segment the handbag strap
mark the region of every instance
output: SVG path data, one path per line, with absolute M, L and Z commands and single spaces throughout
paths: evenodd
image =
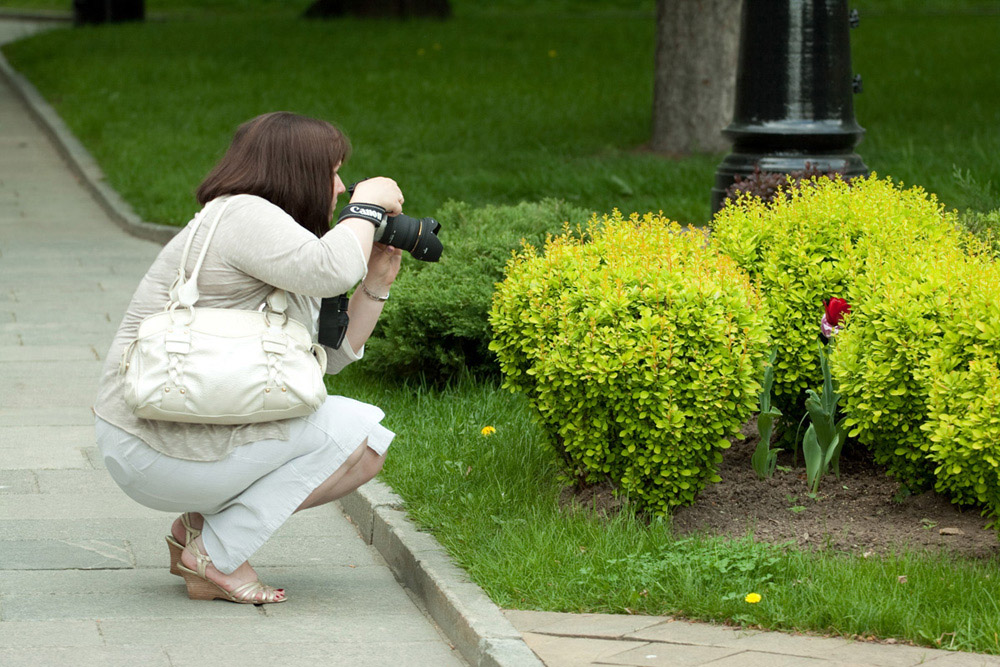
M 207 255 L 208 247 L 227 208 L 232 201 L 232 197 L 228 197 L 222 204 L 219 211 L 210 224 L 196 262 L 190 277 L 186 276 L 186 267 L 195 236 L 206 218 L 209 207 L 208 204 L 198 213 L 190 224 L 190 231 L 183 250 L 177 277 L 170 290 L 170 302 L 166 309 L 177 308 L 178 306 L 191 309 L 200 297 L 197 285 L 198 276 Z M 282 315 L 287 307 L 287 296 L 284 290 L 275 287 L 266 299 L 267 308 Z

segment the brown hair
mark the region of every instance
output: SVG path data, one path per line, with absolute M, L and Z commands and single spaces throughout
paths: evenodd
M 349 156 L 351 148 L 347 137 L 331 123 L 287 112 L 273 112 L 264 114 L 242 124 L 237 130 L 225 155 L 206 177 L 197 190 L 197 200 L 202 205 L 221 195 L 250 194 L 261 197 L 280 207 L 307 230 L 319 236 L 328 231 L 333 200 L 333 170 Z

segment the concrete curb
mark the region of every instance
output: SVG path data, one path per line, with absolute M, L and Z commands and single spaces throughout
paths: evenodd
M 469 663 L 475 667 L 542 667 L 542 663 L 524 641 L 520 634 L 477 584 L 472 582 L 466 573 L 454 564 L 443 548 L 431 535 L 418 531 L 401 510 L 403 500 L 383 483 L 373 480 L 340 501 L 342 508 L 357 526 L 364 540 L 375 547 L 386 561 L 395 576 L 421 599 L 429 613 Z
M 11 20 L 36 21 L 41 22 L 47 21 L 63 23 L 72 22 L 73 18 L 72 12 L 53 10 L 31 9 L 0 8 L 0 19 Z
M 344 510 L 357 526 L 365 542 L 375 547 L 386 561 L 396 578 L 416 594 L 435 621 L 473 667 L 543 667 L 542 663 L 525 643 L 520 634 L 478 585 L 471 582 L 467 574 L 453 563 L 443 548 L 431 535 L 417 531 L 401 509 L 403 500 L 384 484 L 375 480 L 340 501 Z M 144 222 L 107 182 L 97 163 L 31 83 L 10 66 L 9 62 L 0 53 L 0 73 L 8 79 L 71 168 L 115 222 L 131 235 L 165 244 L 178 232 L 178 228 Z
M 87 188 L 113 221 L 134 236 L 164 244 L 180 231 L 180 227 L 155 224 L 143 221 L 120 195 L 107 184 L 105 176 L 95 160 L 72 133 L 55 111 L 45 100 L 34 86 L 11 66 L 0 52 L 0 75 L 4 76 L 29 109 L 74 173 Z

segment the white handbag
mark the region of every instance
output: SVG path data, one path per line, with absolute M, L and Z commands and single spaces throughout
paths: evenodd
M 164 311 L 141 321 L 137 337 L 124 349 L 118 370 L 124 384 L 126 404 L 139 418 L 177 422 L 216 424 L 244 424 L 284 419 L 310 414 L 321 406 L 328 396 L 323 380 L 327 361 L 325 349 L 314 343 L 306 326 L 286 316 L 287 294 L 281 289 L 273 290 L 260 310 L 244 310 L 194 307 L 199 298 L 197 279 L 216 228 L 231 199 L 225 200 L 210 226 L 191 276 L 186 278 L 185 269 L 192 243 L 210 205 L 206 205 L 191 223 L 177 278 L 170 291 L 170 301 Z

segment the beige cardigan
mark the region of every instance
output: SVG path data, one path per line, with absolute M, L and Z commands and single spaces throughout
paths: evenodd
M 259 307 L 274 286 L 288 291 L 288 316 L 302 322 L 316 338 L 320 298 L 340 295 L 355 286 L 368 271 L 359 239 L 345 227 L 336 226 L 318 239 L 280 208 L 259 196 L 235 195 L 216 231 L 199 276 L 200 306 L 251 310 Z M 288 440 L 288 424 L 284 421 L 230 426 L 176 423 L 135 418 L 125 403 L 118 369 L 121 352 L 136 335 L 141 320 L 164 309 L 168 301 L 168 290 L 176 275 L 190 227 L 186 227 L 165 246 L 143 278 L 133 296 L 106 357 L 94 410 L 96 416 L 140 438 L 154 449 L 169 456 L 198 461 L 213 461 L 225 458 L 235 447 L 265 439 Z M 363 354 L 355 354 L 347 341 L 337 350 L 328 349 L 327 373 L 336 373 Z M 193 269 L 207 228 L 198 232 L 188 259 L 187 273 Z M 207 207 L 219 206 L 224 197 L 208 202 Z

